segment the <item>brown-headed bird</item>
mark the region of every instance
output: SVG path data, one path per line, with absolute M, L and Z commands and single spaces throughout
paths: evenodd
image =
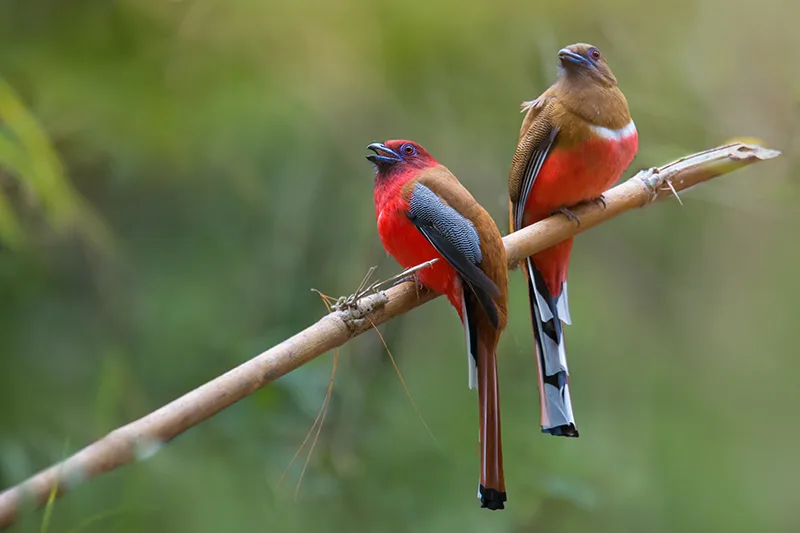
M 557 81 L 537 99 L 523 104 L 523 111 L 527 110 L 510 170 L 509 180 L 511 231 L 525 227 L 558 212 L 580 223 L 568 207 L 591 200 L 603 201 L 602 195 L 620 176 L 633 160 L 638 148 L 638 134 L 630 115 L 626 98 L 618 87 L 616 78 L 598 49 L 590 44 L 574 44 L 558 51 L 559 64 Z M 567 295 L 567 272 L 573 239 L 569 238 L 526 259 L 522 264 L 528 283 L 530 304 L 537 355 L 542 431 L 555 435 L 577 437 L 578 433 L 572 408 L 562 321 L 571 324 Z
M 376 154 L 366 157 L 376 165 L 374 192 L 378 231 L 385 250 L 405 269 L 433 259 L 439 259 L 430 267 L 418 271 L 418 282 L 437 293 L 446 295 L 462 320 L 466 334 L 469 369 L 469 387 L 478 387 L 481 453 L 481 470 L 478 496 L 483 507 L 493 510 L 503 509 L 506 498 L 502 461 L 499 396 L 497 376 L 496 348 L 507 319 L 507 290 L 508 276 L 505 250 L 500 233 L 491 217 L 448 169 L 439 163 L 420 145 L 412 141 L 394 140 L 367 146 Z

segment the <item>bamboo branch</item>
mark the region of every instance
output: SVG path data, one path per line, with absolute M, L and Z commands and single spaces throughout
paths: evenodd
M 432 292 L 417 289 L 413 283 L 403 283 L 383 291 L 363 297 L 336 310 L 292 337 L 142 418 L 117 429 L 63 461 L 0 494 L 0 529 L 15 522 L 23 503 L 44 505 L 53 490 L 59 496 L 85 481 L 139 459 L 144 459 L 155 453 L 161 445 L 287 373 L 370 329 L 372 323 L 379 325 L 437 297 Z M 689 156 L 659 168 L 643 171 L 604 194 L 606 208 L 597 203 L 588 203 L 571 209 L 581 220 L 580 226 L 561 215 L 556 215 L 504 237 L 510 267 L 515 266 L 524 258 L 631 209 L 665 199 L 702 182 L 753 163 L 777 157 L 781 152 L 756 146 L 734 143 Z

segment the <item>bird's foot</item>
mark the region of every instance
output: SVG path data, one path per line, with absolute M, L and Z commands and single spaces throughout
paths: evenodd
M 602 194 L 592 201 L 602 206 L 603 210 L 607 208 L 607 203 L 605 198 L 603 194 Z
M 424 288 L 422 284 L 419 280 L 418 276 L 416 272 L 399 278 L 393 281 L 392 286 L 396 286 L 406 282 L 411 282 L 416 284 L 418 289 Z
M 418 299 L 419 297 L 420 290 L 424 288 L 424 287 L 420 281 L 416 272 L 407 275 L 395 280 L 392 284 L 393 287 L 401 284 L 406 282 L 410 282 L 414 284 L 415 291 Z
M 425 289 L 425 287 L 419 279 L 418 272 L 423 269 L 431 266 L 439 259 L 434 259 L 432 260 L 418 265 L 401 273 L 387 281 L 388 282 L 394 280 L 391 286 L 395 286 L 405 282 L 413 282 L 415 286 L 415 290 L 418 298 L 421 290 Z
M 558 213 L 562 214 L 566 216 L 568 220 L 577 222 L 579 228 L 581 224 L 580 218 L 576 214 L 565 207 L 562 206 L 555 210 L 551 215 L 558 214 Z

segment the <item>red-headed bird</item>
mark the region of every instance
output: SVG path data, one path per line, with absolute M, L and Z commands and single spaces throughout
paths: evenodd
M 560 212 L 572 219 L 578 218 L 566 208 L 592 199 L 603 202 L 602 194 L 618 179 L 634 158 L 638 148 L 638 133 L 630 115 L 626 98 L 617 86 L 617 81 L 598 49 L 588 44 L 574 44 L 558 51 L 559 64 L 557 81 L 536 100 L 522 104 L 526 111 L 510 171 L 509 181 L 511 232 Z M 542 431 L 555 435 L 577 437 L 578 433 L 572 409 L 562 321 L 571 324 L 567 295 L 567 273 L 573 239 L 569 238 L 526 259 L 522 264 L 528 283 L 530 304 L 537 355 Z
M 394 140 L 367 146 L 376 153 L 367 157 L 376 167 L 374 190 L 378 231 L 385 250 L 405 269 L 436 258 L 437 262 L 417 274 L 420 283 L 434 292 L 445 295 L 459 314 L 466 332 L 469 369 L 469 387 L 478 387 L 481 449 L 481 472 L 478 496 L 483 507 L 493 510 L 503 509 L 506 498 L 502 461 L 499 397 L 497 377 L 496 348 L 507 319 L 507 292 L 508 276 L 505 250 L 500 233 L 491 217 L 447 168 L 440 164 L 420 145 L 410 141 Z

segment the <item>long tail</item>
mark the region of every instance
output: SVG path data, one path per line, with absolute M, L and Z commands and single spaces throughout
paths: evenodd
M 498 339 L 498 333 L 488 321 L 475 315 L 481 312 L 477 305 L 470 305 L 468 300 L 473 297 L 468 291 L 464 291 L 465 327 L 467 331 L 469 352 L 472 357 L 470 374 L 472 382 L 473 369 L 477 370 L 477 382 L 479 401 L 480 436 L 481 450 L 481 471 L 478 497 L 481 501 L 481 507 L 493 510 L 504 509 L 504 503 L 507 499 L 503 470 L 498 379 L 497 371 L 496 350 Z
M 528 283 L 531 313 L 537 356 L 542 432 L 557 436 L 578 437 L 578 433 L 571 404 L 570 390 L 562 320 L 570 324 L 570 319 L 567 299 L 566 282 L 563 283 L 561 292 L 556 298 L 552 297 L 542 276 L 530 256 L 522 263 Z
M 507 498 L 503 470 L 498 378 L 497 380 L 496 347 L 494 342 L 490 345 L 482 340 L 479 334 L 478 347 L 478 362 L 481 447 L 481 470 L 480 497 L 482 506 L 492 510 L 502 509 Z

